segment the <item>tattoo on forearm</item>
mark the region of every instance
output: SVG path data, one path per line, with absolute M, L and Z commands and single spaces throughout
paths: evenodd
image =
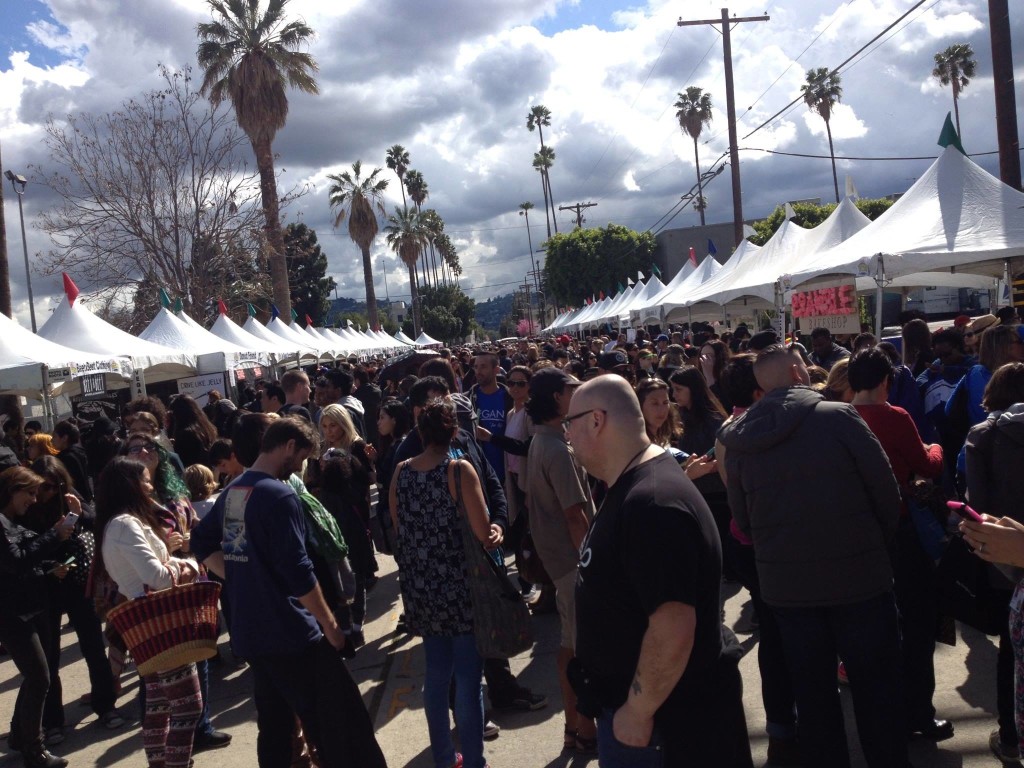
M 638 674 L 634 679 L 631 685 L 631 689 L 634 695 L 638 695 L 642 694 L 642 688 Z

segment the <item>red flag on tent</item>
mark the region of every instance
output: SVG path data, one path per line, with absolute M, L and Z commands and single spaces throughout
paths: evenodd
M 697 260 L 694 246 L 689 246 L 689 260 L 691 264 L 695 267 L 697 266 Z
M 218 310 L 221 315 L 228 315 L 228 309 L 226 305 L 223 300 L 218 299 Z
M 603 291 L 600 291 L 599 294 L 599 300 L 602 300 L 602 302 L 605 298 Z
M 307 327 L 313 326 L 313 322 L 308 314 L 305 315 L 305 320 L 307 324 Z
M 73 305 L 79 294 L 79 289 L 67 273 L 62 273 L 64 290 L 69 300 L 69 304 Z

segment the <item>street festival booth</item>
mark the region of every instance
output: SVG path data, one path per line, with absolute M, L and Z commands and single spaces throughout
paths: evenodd
M 621 308 L 619 315 L 619 325 L 632 325 L 634 313 L 639 315 L 641 309 L 650 303 L 652 299 L 662 293 L 666 286 L 657 276 L 652 274 L 642 288 L 636 292 L 630 302 Z
M 317 360 L 334 360 L 334 352 L 322 348 L 324 342 L 317 342 L 310 337 L 292 328 L 281 319 L 275 306 L 273 312 L 271 319 L 266 326 L 267 330 L 283 339 L 291 342 L 299 348 L 304 348 L 312 351 Z
M 620 316 L 623 310 L 643 288 L 642 283 L 634 283 L 634 284 L 619 292 L 611 304 L 596 321 L 600 324 L 606 323 L 611 323 L 617 326 L 620 322 Z
M 415 345 L 415 341 L 406 335 L 400 328 L 393 337 L 400 342 L 405 345 Z
M 65 274 L 65 299 L 59 303 L 51 316 L 37 333 L 40 337 L 73 348 L 112 358 L 127 357 L 131 360 L 132 373 L 130 398 L 147 394 L 147 385 L 157 385 L 197 374 L 197 365 L 195 355 L 141 339 L 117 328 L 93 314 L 83 302 L 78 300 L 78 289 L 70 278 Z M 103 414 L 117 418 L 120 414 L 116 395 L 111 392 L 108 380 L 106 392 L 80 394 L 71 400 L 76 415 L 84 411 L 83 416 L 88 419 Z M 174 388 L 162 387 L 170 393 Z
M 189 394 L 202 406 L 207 405 L 209 392 L 215 390 L 226 395 L 231 394 L 236 386 L 236 376 L 238 371 L 257 369 L 267 365 L 268 357 L 265 353 L 248 350 L 210 333 L 194 322 L 190 324 L 184 320 L 185 312 L 175 313 L 164 306 L 147 328 L 140 334 L 140 338 L 174 348 L 191 350 L 197 357 L 197 375 L 177 380 L 178 394 Z
M 691 275 L 672 291 L 663 291 L 658 298 L 658 305 L 655 310 L 659 313 L 657 323 L 679 322 L 683 319 L 681 311 L 687 298 L 698 291 L 725 268 L 709 253 Z M 741 261 L 744 256 L 738 248 L 731 258 L 735 259 L 738 254 Z M 686 309 L 685 316 L 686 321 L 693 320 L 690 312 Z
M 946 285 L 970 287 L 972 276 L 991 279 L 1000 276 L 1007 281 L 1024 271 L 1024 194 L 1004 184 L 950 144 L 912 187 L 878 219 L 842 244 L 819 253 L 783 278 L 791 288 L 809 291 L 847 285 L 856 278 L 858 286 L 873 287 L 880 307 L 884 287 Z M 881 333 L 881 312 L 876 312 L 876 333 Z M 840 300 L 833 290 L 833 298 L 821 299 L 828 303 Z
M 82 394 L 89 395 L 119 386 L 125 387 L 132 374 L 131 362 L 127 357 L 102 355 L 73 349 L 38 336 L 4 315 L 0 313 L 0 393 L 22 396 L 42 403 L 43 415 L 49 428 L 53 424 L 55 415 L 51 397 L 61 394 L 70 395 Z
M 254 314 L 250 314 L 242 328 L 246 332 L 271 345 L 273 349 L 283 351 L 277 357 L 277 365 L 283 367 L 290 362 L 297 365 L 315 363 L 319 358 L 319 353 L 306 343 L 284 338 L 272 332 L 255 318 Z M 289 361 L 288 358 L 295 358 Z

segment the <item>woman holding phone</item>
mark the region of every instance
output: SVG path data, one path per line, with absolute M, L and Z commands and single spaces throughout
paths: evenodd
M 16 700 L 8 740 L 9 749 L 21 752 L 27 768 L 64 768 L 68 760 L 51 755 L 45 748 L 42 735 L 43 708 L 50 682 L 45 650 L 49 642 L 50 626 L 45 578 L 48 572 L 59 578 L 66 577 L 68 569 L 55 560 L 61 545 L 71 535 L 74 525 L 63 516 L 48 530 L 40 536 L 17 522 L 35 501 L 43 479 L 26 468 L 12 467 L 0 474 L 0 642 L 6 647 L 23 679 Z M 71 496 L 67 501 L 69 509 L 77 515 L 81 512 L 77 499 Z

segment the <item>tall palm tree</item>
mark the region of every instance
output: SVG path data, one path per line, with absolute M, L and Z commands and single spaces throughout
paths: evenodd
M 698 150 L 698 140 L 704 127 L 712 122 L 712 104 L 710 95 L 703 92 L 702 87 L 690 86 L 683 92 L 678 93 L 678 99 L 673 106 L 677 109 L 676 114 L 681 130 L 692 138 L 693 142 L 698 191 L 697 201 L 704 201 Z M 699 212 L 701 225 L 705 224 L 705 206 L 701 204 L 695 206 Z
M 833 141 L 830 126 L 830 120 L 834 106 L 841 101 L 842 91 L 840 78 L 838 74 L 829 72 L 827 68 L 810 69 L 806 74 L 806 83 L 801 88 L 805 104 L 812 110 L 817 112 L 825 122 L 829 145 L 832 167 L 836 204 L 840 202 Z
M 958 104 L 959 93 L 965 89 L 976 73 L 976 63 L 971 45 L 967 43 L 959 43 L 950 46 L 943 51 L 935 54 L 934 59 L 936 65 L 932 72 L 933 76 L 938 79 L 942 86 L 952 85 L 954 109 L 957 132 L 961 137 Z
M 406 172 L 405 179 L 405 185 L 409 195 L 416 208 L 417 213 L 422 213 L 422 205 L 426 200 L 429 195 L 429 188 L 421 172 L 411 169 Z M 421 263 L 422 276 L 424 284 L 428 284 L 428 278 L 425 261 Z
M 377 215 L 384 216 L 383 195 L 389 180 L 377 178 L 382 169 L 376 167 L 366 178 L 362 178 L 362 162 L 358 160 L 352 164 L 352 172 L 345 171 L 340 174 L 329 174 L 327 178 L 332 183 L 328 191 L 330 208 L 337 211 L 333 227 L 338 228 L 348 215 L 348 234 L 361 250 L 368 316 L 371 327 L 377 328 L 379 324 L 377 305 L 375 295 L 370 248 L 379 230 Z
M 410 159 L 408 151 L 401 144 L 395 144 L 386 151 L 386 164 L 389 169 L 395 172 L 398 177 L 403 200 L 403 207 L 407 207 L 406 195 L 405 191 L 404 180 L 405 174 L 409 167 Z
M 438 284 L 437 266 L 436 261 L 437 261 L 435 245 L 437 238 L 444 230 L 444 221 L 434 209 L 428 209 L 422 212 L 423 222 L 427 235 L 430 254 L 431 269 L 435 286 Z M 444 270 L 444 263 L 442 259 L 442 278 Z
M 400 209 L 396 207 L 394 215 L 389 217 L 385 230 L 387 243 L 407 266 L 409 271 L 410 289 L 414 328 L 414 332 L 418 337 L 421 327 L 421 311 L 417 282 L 416 265 L 427 243 L 427 237 L 421 215 L 418 211 L 407 209 Z
M 286 84 L 313 95 L 319 92 L 313 75 L 319 67 L 310 54 L 301 50 L 314 35 L 314 30 L 302 21 L 286 21 L 285 10 L 288 0 L 268 0 L 266 11 L 261 11 L 260 0 L 208 0 L 214 20 L 198 25 L 198 62 L 205 74 L 201 90 L 215 106 L 229 99 L 234 109 L 237 123 L 250 139 L 260 176 L 260 189 L 270 256 L 269 261 L 275 303 L 286 318 L 290 316 L 291 304 L 275 174 L 272 142 L 276 134 L 285 124 L 288 112 Z
M 543 105 L 534 105 L 526 117 L 526 126 L 531 133 L 536 129 L 539 135 L 541 154 L 546 148 L 543 136 L 543 127 L 550 127 L 551 111 Z M 542 183 L 545 199 L 546 217 L 548 213 L 548 205 L 550 205 L 550 218 L 548 224 L 548 238 L 551 234 L 552 222 L 554 226 L 554 232 L 557 233 L 557 215 L 555 210 L 553 194 L 551 190 L 549 165 L 541 171 Z M 551 159 L 555 157 L 552 152 Z M 536 161 L 533 166 L 537 168 Z
M 548 212 L 547 207 L 550 202 L 552 215 L 548 222 L 548 237 L 551 238 L 551 223 L 554 218 L 554 206 L 553 199 L 550 193 L 550 186 L 548 182 L 549 176 L 548 171 L 552 166 L 555 159 L 555 152 L 551 147 L 545 146 L 535 153 L 532 165 L 541 175 L 545 202 L 546 216 Z M 557 234 L 557 222 L 555 219 L 555 231 Z

